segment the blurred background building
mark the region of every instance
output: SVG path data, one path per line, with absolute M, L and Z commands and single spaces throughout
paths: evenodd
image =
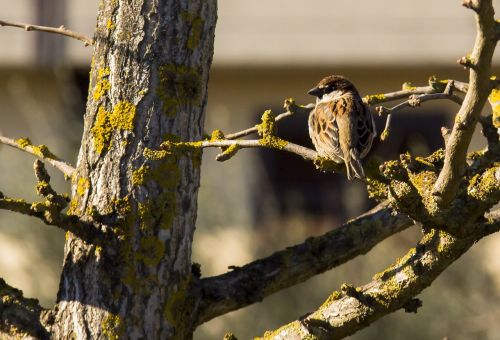
M 216 34 L 214 65 L 211 72 L 206 130 L 219 129 L 230 133 L 258 123 L 261 111 L 270 108 L 280 113 L 283 100 L 292 96 L 299 103 L 308 103 L 313 99 L 305 93 L 326 74 L 343 74 L 352 80 L 363 95 L 398 90 L 405 81 L 424 85 L 430 75 L 466 81 L 467 73 L 454 61 L 471 50 L 476 32 L 472 12 L 461 7 L 458 0 L 382 1 L 219 0 L 219 18 Z M 339 226 L 374 205 L 360 184 L 347 182 L 343 176 L 318 173 L 313 166 L 292 155 L 262 150 L 245 150 L 226 163 L 215 163 L 213 150 L 204 154 L 199 215 L 194 247 L 194 261 L 201 262 L 204 276 L 222 273 L 231 265 L 241 265 Z M 14 138 L 29 136 L 33 142 L 48 144 L 56 154 L 75 163 L 81 136 L 92 49 L 76 41 L 58 36 L 1 27 L 0 36 L 0 132 Z M 355 335 L 352 339 L 438 339 L 446 336 L 452 339 L 499 339 L 500 329 L 500 237 L 495 235 L 483 241 L 444 273 L 421 297 L 424 305 L 415 316 L 398 311 Z M 314 309 L 343 282 L 361 285 L 413 246 L 420 236 L 420 229 L 414 227 L 381 243 L 370 253 L 298 286 L 274 295 L 261 303 L 216 319 L 200 327 L 195 339 L 221 339 L 225 331 L 232 331 L 243 340 L 283 324 Z M 0 210 L 0 276 L 47 306 L 55 301 L 61 267 L 64 234 L 27 217 Z M 447 102 L 434 102 L 395 115 L 389 140 L 375 145 L 372 156 L 390 160 L 407 150 L 420 156 L 442 146 L 440 126 L 450 126 L 457 107 Z M 98 0 L 18 0 L 0 2 L 1 19 L 54 26 L 62 25 L 91 37 L 95 23 Z M 35 200 L 32 157 L 0 145 L 0 190 L 10 196 Z M 279 135 L 297 143 L 311 146 L 307 132 L 307 117 L 295 117 L 279 124 Z M 69 185 L 54 171 L 53 180 L 59 191 L 69 191 Z M 472 148 L 480 148 L 484 142 L 478 134 Z M 498 74 L 500 58 L 497 53 L 494 64 Z M 380 131 L 384 122 L 377 121 Z M 499 9 L 500 1 L 493 0 Z

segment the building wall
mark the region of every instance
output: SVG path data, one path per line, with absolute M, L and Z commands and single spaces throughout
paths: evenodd
M 460 6 L 460 2 L 455 0 L 422 0 L 417 2 L 396 0 L 383 0 L 379 1 L 319 0 L 311 1 L 291 0 L 220 0 L 214 61 L 216 65 L 256 65 L 260 66 L 307 65 L 311 66 L 326 65 L 407 65 L 452 64 L 471 49 L 474 40 L 475 28 L 472 12 Z M 40 33 L 32 32 L 28 34 L 19 29 L 9 28 L 0 28 L 0 45 L 9 47 L 0 54 L 0 64 L 25 65 L 36 62 L 32 52 Z M 70 29 L 92 36 L 95 25 L 98 0 L 65 0 L 66 14 L 63 21 L 48 23 L 54 26 L 65 25 Z M 59 0 L 17 0 L 0 2 L 1 19 L 37 23 L 36 4 L 43 1 L 49 6 L 56 5 Z M 81 42 L 66 39 L 66 58 L 55 60 L 55 64 L 88 65 L 92 48 L 85 48 Z M 500 62 L 499 55 L 494 60 Z

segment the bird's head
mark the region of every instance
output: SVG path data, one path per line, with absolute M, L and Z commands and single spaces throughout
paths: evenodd
M 322 96 L 334 97 L 342 95 L 347 92 L 353 92 L 357 93 L 357 91 L 353 84 L 346 78 L 340 75 L 332 75 L 324 78 L 319 82 L 317 86 L 308 91 L 308 94 L 315 96 L 320 100 L 325 98 Z

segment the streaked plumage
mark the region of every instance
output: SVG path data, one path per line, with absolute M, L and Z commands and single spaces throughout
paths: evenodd
M 308 93 L 317 97 L 316 105 L 310 114 L 308 122 L 310 136 L 315 147 L 320 156 L 331 159 L 337 163 L 346 163 L 347 176 L 350 181 L 356 177 L 363 179 L 365 175 L 360 159 L 366 156 L 370 149 L 376 133 L 373 118 L 368 108 L 363 102 L 358 92 L 352 83 L 343 76 L 334 75 L 323 78 L 315 88 L 311 89 Z

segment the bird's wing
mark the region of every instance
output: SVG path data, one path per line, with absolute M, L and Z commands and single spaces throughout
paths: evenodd
M 361 158 L 365 157 L 371 147 L 373 139 L 377 136 L 374 122 L 373 117 L 369 110 L 369 108 L 360 101 L 356 101 L 357 106 L 356 111 L 358 112 L 356 125 L 357 131 L 357 143 L 356 147 L 359 153 Z
M 329 157 L 330 158 L 337 162 L 342 162 L 342 153 L 339 144 L 339 129 L 334 115 L 332 109 L 332 102 L 325 102 L 323 103 L 319 102 L 311 113 L 309 120 L 309 130 L 310 136 L 316 149 L 320 155 Z
M 342 157 L 346 165 L 347 175 L 348 179 L 351 180 L 355 177 L 364 178 L 364 173 L 362 165 L 360 161 L 360 146 L 358 135 L 360 131 L 360 115 L 364 109 L 360 98 L 352 95 L 347 95 L 340 98 L 332 103 L 333 107 L 333 112 L 335 113 L 337 124 L 339 128 L 339 142 L 343 157 Z

